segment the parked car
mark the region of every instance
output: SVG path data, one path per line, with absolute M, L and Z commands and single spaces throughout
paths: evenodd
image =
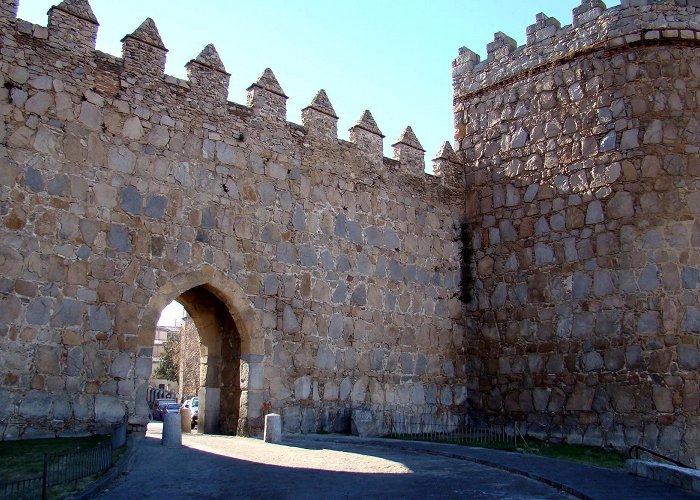
M 163 406 L 162 405 L 161 419 L 162 419 L 164 415 L 171 413 L 180 413 L 181 406 L 179 403 L 173 402 L 175 403 L 168 403 Z
M 163 416 L 163 412 L 165 405 L 169 404 L 176 403 L 176 399 L 157 399 L 154 403 L 153 412 L 153 416 L 155 420 L 162 420 Z
M 197 425 L 198 417 L 198 397 L 194 397 L 184 402 L 183 408 L 189 408 L 192 412 L 192 417 L 191 428 L 193 428 Z

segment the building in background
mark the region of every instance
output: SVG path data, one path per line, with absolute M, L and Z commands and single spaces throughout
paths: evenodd
M 172 381 L 156 378 L 156 371 L 164 353 L 164 346 L 167 340 L 173 335 L 178 334 L 181 328 L 180 326 L 166 326 L 161 325 L 157 326 L 154 340 L 151 377 L 149 381 L 149 386 L 164 389 L 171 392 L 178 392 L 178 385 L 177 381 Z

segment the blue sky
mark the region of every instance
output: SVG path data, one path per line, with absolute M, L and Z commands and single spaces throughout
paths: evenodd
M 347 130 L 359 117 L 364 109 L 369 109 L 385 135 L 385 155 L 392 156 L 391 146 L 406 125 L 411 125 L 426 151 L 427 166 L 444 140 L 453 140 L 451 63 L 462 45 L 484 56 L 486 44 L 493 40 L 493 32 L 502 31 L 521 43 L 525 43 L 525 30 L 539 11 L 558 18 L 563 25 L 571 24 L 571 9 L 581 4 L 580 0 L 503 0 L 487 2 L 480 0 L 357 0 L 350 2 L 331 0 L 198 0 L 91 0 L 91 5 L 100 24 L 97 48 L 114 55 L 121 55 L 121 38 L 136 29 L 147 16 L 153 18 L 169 51 L 166 73 L 185 78 L 184 64 L 195 57 L 207 43 L 214 43 L 231 77 L 229 100 L 245 104 L 245 89 L 256 80 L 266 67 L 271 67 L 288 97 L 288 121 L 301 123 L 300 110 L 308 104 L 319 89 L 325 88 L 339 118 L 339 138 L 348 139 Z M 19 18 L 46 25 L 46 11 L 59 0 L 20 0 Z M 607 2 L 608 6 L 619 5 L 619 0 Z

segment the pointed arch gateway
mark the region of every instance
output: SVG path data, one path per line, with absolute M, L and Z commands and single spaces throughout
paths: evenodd
M 180 302 L 194 321 L 200 336 L 200 382 L 199 429 L 204 432 L 246 435 L 262 428 L 263 380 L 263 333 L 260 318 L 244 291 L 236 282 L 209 266 L 197 270 L 176 275 L 149 299 L 139 323 L 137 368 L 151 362 L 156 324 L 163 308 L 174 299 Z M 146 394 L 148 379 L 147 375 L 144 380 L 137 380 L 138 388 L 134 424 L 143 424 L 147 422 L 148 408 Z

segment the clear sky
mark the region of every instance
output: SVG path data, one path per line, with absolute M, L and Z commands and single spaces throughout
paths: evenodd
M 581 0 L 356 0 L 351 2 L 334 0 L 92 0 L 90 4 L 100 24 L 97 47 L 108 54 L 121 55 L 121 37 L 135 30 L 147 16 L 155 21 L 165 45 L 169 49 L 166 72 L 184 79 L 186 62 L 196 57 L 206 44 L 214 43 L 231 78 L 229 100 L 245 104 L 246 88 L 257 79 L 266 67 L 271 67 L 288 97 L 288 121 L 301 123 L 300 110 L 308 104 L 319 89 L 325 88 L 339 118 L 339 137 L 347 140 L 347 129 L 353 125 L 364 109 L 369 109 L 385 136 L 385 156 L 393 156 L 391 147 L 406 125 L 411 125 L 426 151 L 427 167 L 444 140 L 453 141 L 451 63 L 463 45 L 485 57 L 486 44 L 493 40 L 493 32 L 502 31 L 524 44 L 525 30 L 539 12 L 558 18 L 563 26 L 571 23 L 571 9 L 581 4 Z M 19 17 L 45 26 L 47 9 L 60 0 L 20 0 Z M 607 1 L 608 6 L 619 5 L 619 0 Z
M 581 4 L 581 0 L 356 0 L 352 2 L 333 0 L 91 0 L 91 5 L 100 25 L 96 48 L 114 55 L 121 55 L 121 37 L 132 32 L 149 16 L 155 21 L 168 52 L 166 72 L 185 79 L 184 65 L 210 43 L 215 45 L 231 78 L 228 100 L 246 103 L 246 88 L 257 79 L 266 67 L 271 67 L 288 97 L 288 121 L 301 123 L 300 110 L 308 104 L 319 89 L 325 89 L 339 117 L 339 138 L 348 139 L 347 132 L 365 109 L 369 109 L 385 136 L 385 156 L 393 156 L 391 147 L 406 125 L 411 125 L 426 151 L 427 168 L 444 140 L 453 141 L 451 64 L 461 46 L 465 46 L 485 57 L 487 43 L 493 40 L 494 32 L 501 31 L 524 44 L 526 26 L 534 23 L 536 14 L 540 12 L 558 18 L 563 26 L 571 23 L 571 9 Z M 20 0 L 19 17 L 44 26 L 47 21 L 46 11 L 59 0 Z M 619 0 L 607 1 L 609 7 L 619 4 Z M 169 316 L 182 317 L 181 310 Z

